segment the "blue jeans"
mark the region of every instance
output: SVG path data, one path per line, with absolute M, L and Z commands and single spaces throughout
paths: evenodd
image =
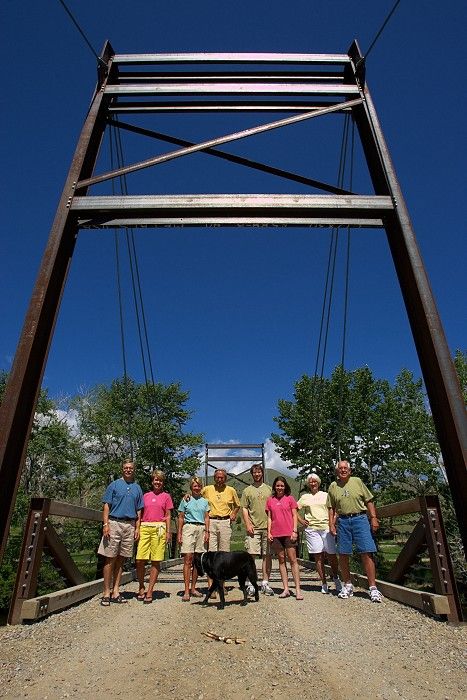
M 338 517 L 337 526 L 337 550 L 339 554 L 343 554 L 350 555 L 354 544 L 358 553 L 372 553 L 377 551 L 376 545 L 374 540 L 366 513 L 360 515 L 346 518 L 344 517 Z

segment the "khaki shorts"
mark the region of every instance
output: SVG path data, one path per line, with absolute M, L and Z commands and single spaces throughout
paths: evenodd
M 163 561 L 165 557 L 165 549 L 167 537 L 165 522 L 156 522 L 151 524 L 142 523 L 140 527 L 140 535 L 136 557 L 137 560 Z
M 247 552 L 254 556 L 264 556 L 270 553 L 270 543 L 267 536 L 267 529 L 254 530 L 254 534 L 251 538 L 248 534 L 245 539 L 245 548 Z
M 124 522 L 109 519 L 109 537 L 102 537 L 98 550 L 98 554 L 102 555 L 108 558 L 113 558 L 120 556 L 128 558 L 132 556 L 134 544 L 134 535 L 135 529 L 134 522 Z
M 200 524 L 184 523 L 182 530 L 182 542 L 180 552 L 182 555 L 196 552 L 201 553 L 205 551 L 204 539 L 205 531 L 205 524 Z
M 210 522 L 209 551 L 230 551 L 231 531 L 231 523 L 230 519 L 221 520 L 211 519 Z

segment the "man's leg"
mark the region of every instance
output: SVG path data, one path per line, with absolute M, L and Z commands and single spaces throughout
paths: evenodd
M 345 585 L 350 585 L 351 581 L 349 561 L 349 554 L 339 554 L 339 562 L 341 570 L 342 576 L 343 581 Z
M 114 562 L 114 558 L 109 557 L 105 557 L 105 562 L 103 568 L 103 580 L 104 578 L 103 587 L 103 597 L 110 597 L 111 593 L 112 581 L 112 577 Z
M 113 582 L 112 597 L 117 598 L 120 594 L 120 584 L 123 572 L 123 565 L 125 558 L 120 555 L 117 555 L 114 560 L 113 565 Z
M 272 564 L 272 557 L 270 552 L 268 552 L 263 558 L 262 570 L 263 574 L 263 579 L 269 582 L 270 576 L 271 576 Z
M 335 579 L 339 578 L 339 568 L 337 556 L 336 554 L 331 554 L 327 553 L 327 557 L 329 561 L 330 566 L 333 578 Z
M 368 580 L 369 588 L 376 586 L 376 573 L 375 564 L 372 555 L 369 553 L 361 553 L 361 558 L 363 567 Z

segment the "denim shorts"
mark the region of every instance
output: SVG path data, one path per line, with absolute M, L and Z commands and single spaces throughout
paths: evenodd
M 361 515 L 346 518 L 338 517 L 337 526 L 337 550 L 339 554 L 352 554 L 352 545 L 355 545 L 357 553 L 372 553 L 378 551 L 372 535 L 369 522 L 365 512 Z

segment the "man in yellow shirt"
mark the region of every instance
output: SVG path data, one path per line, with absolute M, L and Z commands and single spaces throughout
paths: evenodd
M 210 520 L 209 535 L 209 551 L 230 551 L 231 532 L 231 526 L 236 520 L 240 507 L 240 501 L 236 491 L 233 487 L 226 485 L 227 475 L 225 469 L 217 469 L 214 474 L 214 484 L 206 486 L 202 490 L 201 495 L 208 500 L 210 508 L 209 515 Z

